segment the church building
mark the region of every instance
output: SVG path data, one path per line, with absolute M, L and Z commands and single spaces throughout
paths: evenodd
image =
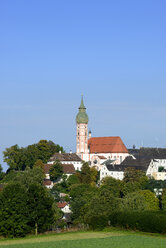
M 76 120 L 76 153 L 81 159 L 85 161 L 90 162 L 91 166 L 96 166 L 99 170 L 102 165 L 103 162 L 107 160 L 111 160 L 115 164 L 120 164 L 129 154 L 127 149 L 120 137 L 116 136 L 117 137 L 91 137 L 91 132 L 88 133 L 88 122 L 89 120 L 83 100 L 83 96 L 82 96 L 78 114 L 77 113 Z

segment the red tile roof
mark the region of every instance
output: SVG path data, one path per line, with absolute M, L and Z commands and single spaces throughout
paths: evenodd
M 47 179 L 44 180 L 44 185 L 46 186 L 50 186 L 52 184 L 51 180 Z
M 67 202 L 58 202 L 57 204 L 58 208 L 64 208 L 67 204 Z
M 88 145 L 90 149 L 90 153 L 128 153 L 128 151 L 121 139 L 120 137 L 93 137 L 88 140 Z

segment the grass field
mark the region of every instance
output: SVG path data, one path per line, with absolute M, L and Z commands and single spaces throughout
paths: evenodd
M 99 232 L 80 232 L 49 235 L 43 235 L 36 237 L 29 237 L 21 239 L 5 240 L 0 240 L 0 248 L 58 248 L 114 248 L 166 248 L 166 237 L 161 235 L 157 236 L 153 236 L 146 234 L 148 235 L 135 233 L 133 232 L 117 231 L 112 231 L 103 232 L 105 231 Z

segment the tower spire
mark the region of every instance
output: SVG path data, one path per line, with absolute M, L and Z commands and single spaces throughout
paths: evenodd
M 81 103 L 79 109 L 86 109 L 84 105 L 83 98 L 83 93 L 81 96 Z
M 76 122 L 79 123 L 88 123 L 88 116 L 86 112 L 86 108 L 83 101 L 83 94 L 81 97 L 81 103 L 79 109 L 79 111 L 76 117 Z

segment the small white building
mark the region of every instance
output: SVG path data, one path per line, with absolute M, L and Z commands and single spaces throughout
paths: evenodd
M 73 211 L 71 211 L 69 203 L 65 202 L 58 202 L 57 205 L 60 210 L 61 208 L 62 213 L 63 211 L 63 215 L 62 219 L 67 220 L 68 218 L 69 220 L 72 212 Z
M 132 157 L 134 156 L 127 156 L 124 161 L 120 164 L 115 164 L 115 161 L 110 159 L 105 161 L 100 171 L 100 180 L 101 180 L 105 177 L 110 176 L 116 179 L 123 180 L 124 176 L 125 169 L 129 168 L 133 168 L 137 170 L 141 170 L 145 172 L 146 176 L 150 163 L 150 161 L 138 160 L 134 158 Z
M 106 177 L 112 177 L 119 180 L 123 180 L 124 176 L 124 172 L 122 166 L 113 164 L 103 164 L 103 165 L 100 171 L 100 180 L 101 180 Z
M 152 159 L 150 163 L 149 167 L 147 171 L 147 175 L 149 175 L 155 179 L 156 180 L 162 180 L 162 181 L 166 180 L 166 159 Z
M 58 202 L 57 204 L 58 208 L 60 208 L 62 212 L 66 214 L 71 213 L 71 212 L 70 208 L 69 203 L 65 202 Z
M 47 163 L 47 164 L 52 165 L 56 160 L 57 162 L 57 160 L 61 162 L 61 164 L 72 164 L 74 166 L 75 170 L 76 172 L 76 170 L 80 171 L 82 166 L 82 161 L 80 157 L 75 153 L 55 153 L 49 160 Z
M 51 189 L 53 187 L 53 183 L 48 177 L 47 175 L 47 179 L 46 177 L 44 181 L 44 186 L 49 189 Z

